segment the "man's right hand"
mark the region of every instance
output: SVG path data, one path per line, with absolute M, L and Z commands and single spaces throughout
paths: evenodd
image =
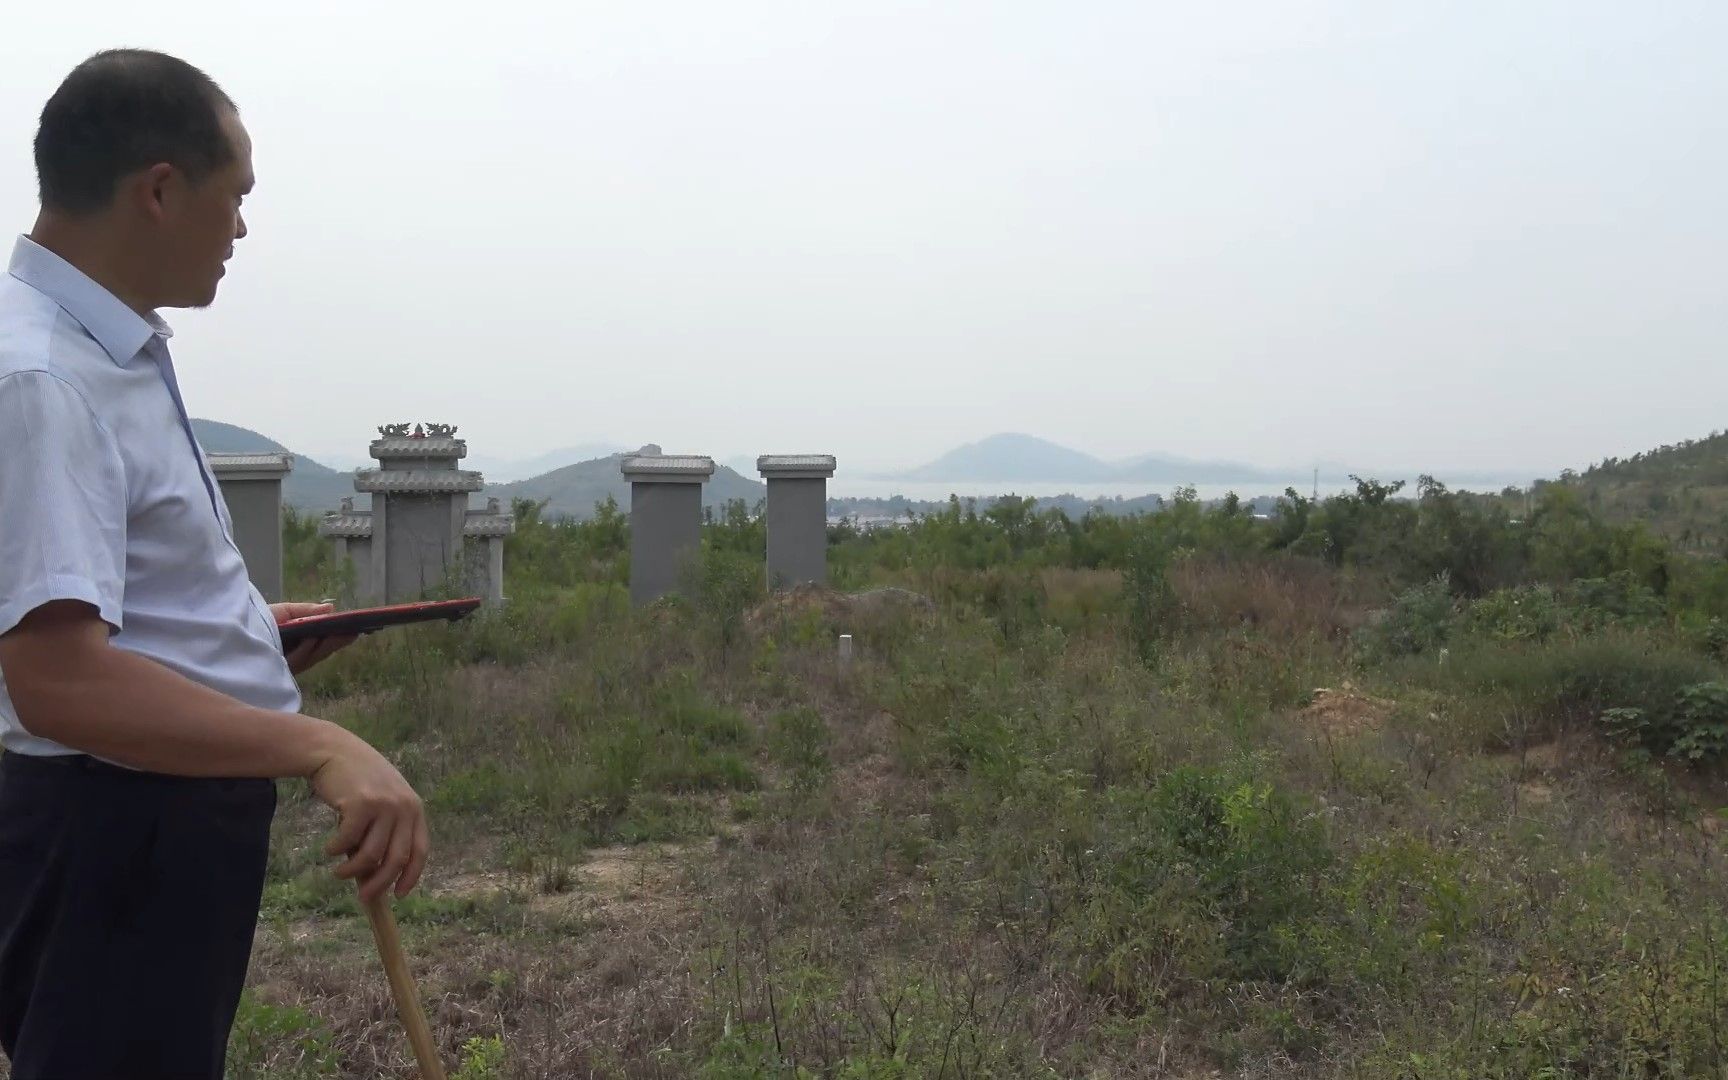
M 326 852 L 347 857 L 336 869 L 338 877 L 358 879 L 362 896 L 371 901 L 392 887 L 400 897 L 417 885 L 430 845 L 421 801 L 394 766 L 359 737 L 333 723 L 301 714 L 254 708 L 191 680 L 149 658 L 111 645 L 111 629 L 92 604 L 60 599 L 36 607 L 0 638 L 0 672 L 21 725 L 27 732 L 96 757 L 141 770 L 178 776 L 308 778 L 316 794 L 342 818 Z
M 361 899 L 369 902 L 393 887 L 396 897 L 406 896 L 417 883 L 426 861 L 430 840 L 421 799 L 391 763 L 362 739 L 332 724 L 336 735 L 327 757 L 309 777 L 314 793 L 339 813 L 340 821 L 325 850 L 326 856 L 347 856 L 333 871 L 338 878 L 358 880 Z

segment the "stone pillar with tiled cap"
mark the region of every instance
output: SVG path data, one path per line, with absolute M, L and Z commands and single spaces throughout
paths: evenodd
M 827 529 L 826 484 L 836 471 L 836 459 L 830 455 L 762 455 L 756 464 L 767 485 L 767 575 L 770 589 L 779 589 L 807 583 L 820 584 L 827 582 Z
M 282 486 L 284 478 L 292 468 L 292 455 L 270 451 L 266 453 L 212 453 L 205 455 L 221 491 L 234 541 L 245 563 L 250 579 L 267 601 L 276 602 L 283 600 Z
M 633 605 L 647 604 L 678 589 L 683 573 L 699 558 L 702 520 L 702 486 L 716 470 L 711 456 L 642 454 L 626 457 L 621 464 L 622 475 L 631 485 L 630 529 L 631 541 L 630 592 Z
M 483 511 L 469 507 L 470 494 L 484 487 L 481 473 L 457 467 L 467 451 L 453 424 L 384 424 L 369 449 L 379 468 L 355 473 L 355 491 L 371 497 L 370 509 L 356 510 L 351 499 L 344 499 L 341 511 L 326 514 L 319 533 L 331 540 L 337 559 L 351 562 L 358 597 L 371 602 L 398 603 L 419 600 L 448 586 L 478 593 L 488 605 L 502 602 L 502 541 L 513 529 L 513 520 L 493 498 Z

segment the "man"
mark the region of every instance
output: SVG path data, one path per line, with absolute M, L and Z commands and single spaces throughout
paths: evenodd
M 45 105 L 35 143 L 42 212 L 0 279 L 0 747 L 0 1041 L 15 1079 L 221 1077 L 227 1037 L 249 960 L 275 804 L 274 777 L 304 777 L 341 818 L 326 851 L 367 899 L 414 888 L 429 845 L 420 801 L 395 767 L 340 726 L 302 715 L 294 675 L 346 642 L 312 643 L 284 657 L 276 622 L 322 609 L 315 605 L 267 605 L 248 580 L 219 491 L 190 430 L 159 309 L 211 304 L 235 241 L 246 236 L 240 203 L 253 184 L 250 141 L 231 100 L 205 73 L 161 53 L 127 50 L 98 54 L 74 69 Z

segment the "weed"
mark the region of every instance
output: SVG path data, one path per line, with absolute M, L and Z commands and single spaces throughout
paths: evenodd
M 312 1080 L 333 1074 L 338 1064 L 329 1027 L 300 1007 L 277 1005 L 262 1001 L 249 991 L 242 994 L 229 1036 L 227 1059 L 228 1075 L 236 1080 Z

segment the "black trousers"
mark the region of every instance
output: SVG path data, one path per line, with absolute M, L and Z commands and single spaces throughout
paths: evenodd
M 128 772 L 84 757 L 48 759 L 0 754 L 0 1047 L 10 1060 L 14 1080 L 221 1080 L 227 1039 L 245 979 L 260 901 L 276 794 L 272 781 L 188 779 Z

